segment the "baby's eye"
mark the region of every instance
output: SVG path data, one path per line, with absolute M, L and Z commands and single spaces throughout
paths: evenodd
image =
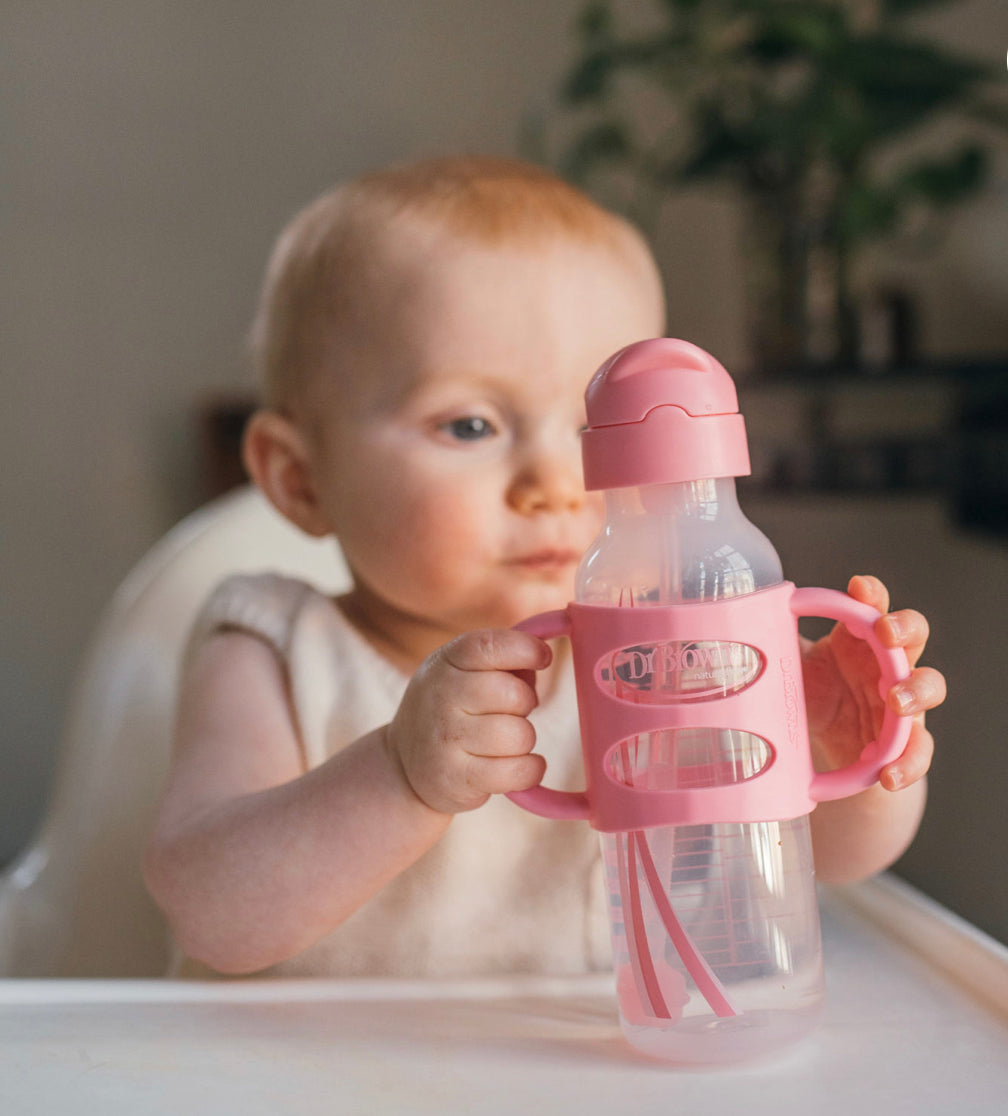
M 440 429 L 457 441 L 475 441 L 489 437 L 496 433 L 495 427 L 487 420 L 478 416 L 466 416 L 452 420 L 441 425 Z

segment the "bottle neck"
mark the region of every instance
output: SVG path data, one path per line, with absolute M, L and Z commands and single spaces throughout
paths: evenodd
M 584 557 L 577 573 L 575 592 L 577 601 L 620 606 L 631 600 L 636 605 L 713 600 L 744 595 L 782 581 L 781 563 L 769 539 L 741 512 L 733 476 L 610 490 L 606 492 L 608 517 L 602 530 Z
M 713 521 L 724 515 L 733 515 L 739 512 L 735 481 L 734 477 L 708 478 L 673 483 L 612 489 L 605 491 L 607 518 L 611 520 L 656 515 L 667 517 L 683 517 L 706 521 Z

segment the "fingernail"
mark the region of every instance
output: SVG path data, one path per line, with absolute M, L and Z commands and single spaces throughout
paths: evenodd
M 908 687 L 901 685 L 897 685 L 892 691 L 898 707 L 899 713 L 904 715 L 912 711 L 915 707 L 916 703 L 913 691 Z
M 902 771 L 898 768 L 890 768 L 887 773 L 887 777 L 886 781 L 888 790 L 897 790 L 903 785 L 904 779 Z
M 894 640 L 901 640 L 904 634 L 904 628 L 902 623 L 895 616 L 890 616 L 886 618 L 886 624 L 889 631 Z

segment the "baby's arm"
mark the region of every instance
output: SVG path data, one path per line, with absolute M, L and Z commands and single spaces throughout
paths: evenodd
M 904 649 L 913 670 L 907 680 L 890 690 L 885 702 L 895 711 L 915 717 L 904 753 L 884 769 L 879 783 L 852 797 L 819 804 L 810 817 L 817 875 L 824 882 L 850 882 L 886 868 L 908 847 L 920 823 L 926 796 L 926 774 L 932 758 L 933 740 L 924 723 L 924 713 L 945 700 L 945 680 L 937 670 L 916 666 L 929 636 L 926 618 L 911 609 L 888 614 L 889 597 L 884 585 L 873 577 L 855 577 L 847 588 L 852 596 L 884 613 L 874 629 L 883 646 Z M 831 770 L 855 761 L 865 745 L 877 736 L 885 706 L 878 694 L 878 667 L 867 645 L 838 624 L 828 636 L 807 648 L 803 663 L 811 740 L 818 767 Z
M 172 769 L 144 862 L 144 876 L 184 952 L 224 973 L 252 972 L 295 955 L 331 930 L 439 840 L 454 813 L 480 805 L 494 791 L 524 789 L 542 778 L 542 759 L 529 754 L 535 735 L 524 716 L 535 706 L 535 693 L 524 673 L 548 664 L 549 648 L 522 633 L 462 636 L 437 652 L 417 672 L 392 723 L 349 744 L 321 766 L 305 772 L 280 662 L 266 644 L 249 635 L 228 632 L 212 636 L 200 649 L 183 683 Z

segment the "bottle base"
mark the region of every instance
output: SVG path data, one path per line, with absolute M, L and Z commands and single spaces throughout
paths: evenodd
M 633 1024 L 621 1018 L 621 1028 L 626 1039 L 635 1049 L 655 1059 L 685 1065 L 718 1065 L 745 1062 L 772 1055 L 798 1043 L 815 1029 L 821 1013 L 817 1006 L 802 1012 L 754 1011 L 729 1019 L 697 1018 L 693 1020 L 682 1020 L 669 1027 Z

